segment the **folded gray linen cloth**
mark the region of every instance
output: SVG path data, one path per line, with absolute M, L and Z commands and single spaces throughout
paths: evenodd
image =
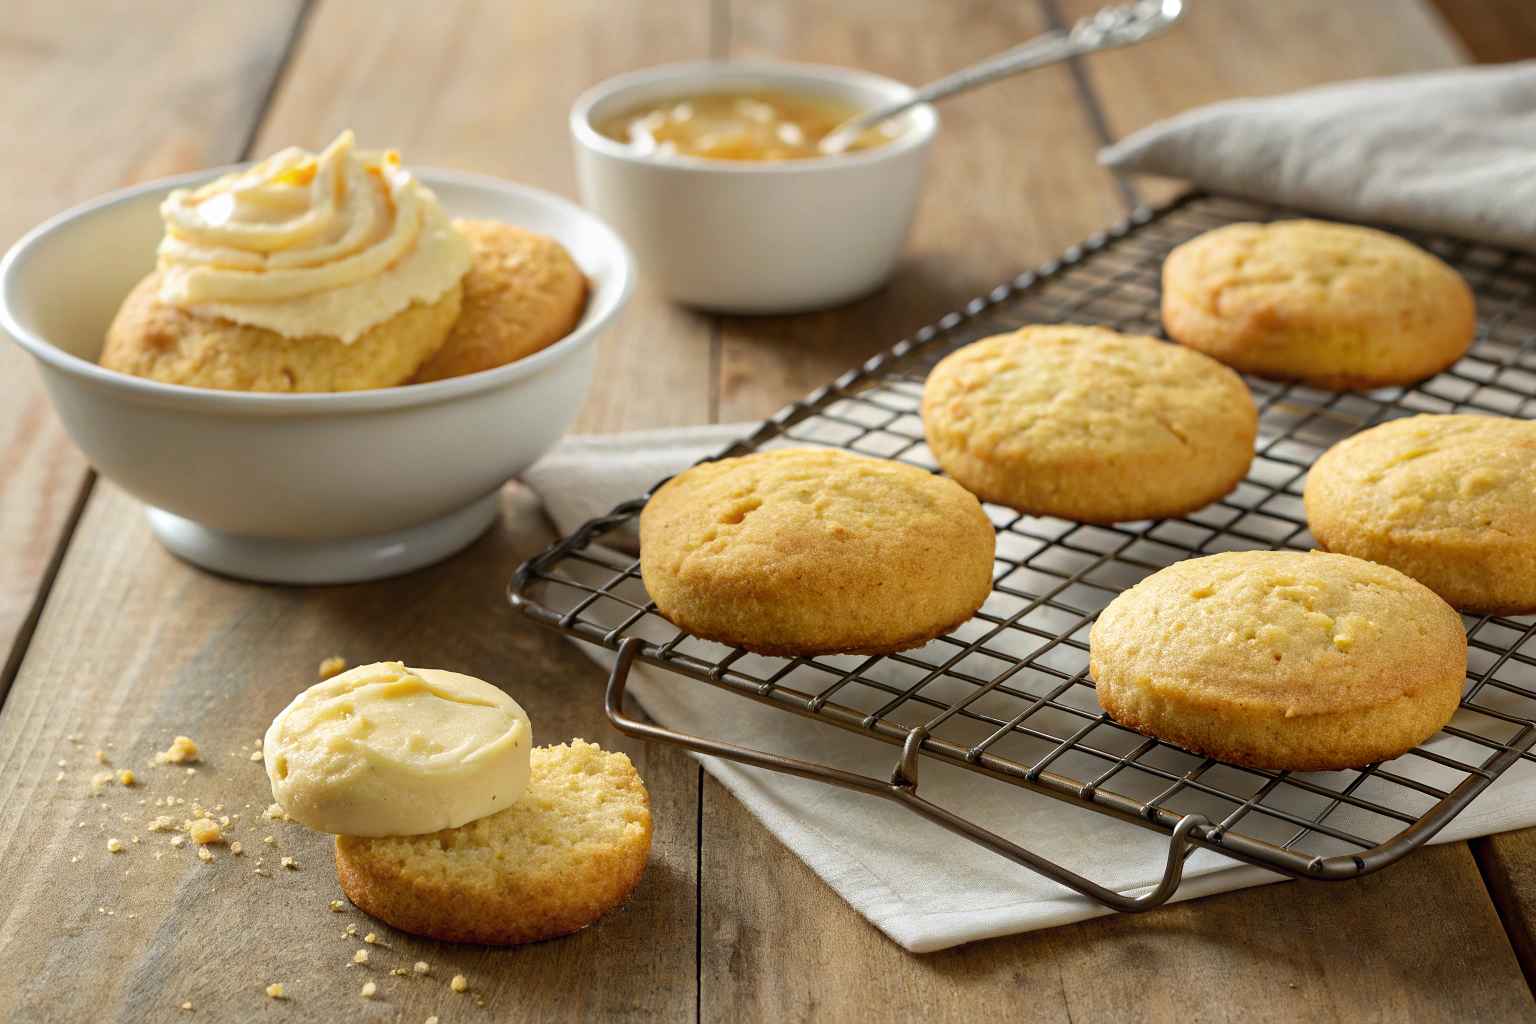
M 1445 233 L 1536 252 L 1536 61 L 1349 82 L 1270 98 L 1233 100 L 1195 109 L 1143 129 L 1100 152 L 1100 163 L 1114 170 L 1184 179 L 1211 191 L 1315 211 L 1335 217 Z

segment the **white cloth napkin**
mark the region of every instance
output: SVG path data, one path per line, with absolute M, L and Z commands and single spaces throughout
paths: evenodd
M 1101 152 L 1100 162 L 1113 169 L 1185 179 L 1212 191 L 1307 209 L 1334 216 L 1433 231 L 1536 251 L 1536 61 L 1345 83 L 1264 99 L 1239 99 L 1193 110 L 1143 129 Z
M 1106 913 L 1098 905 L 878 798 L 701 756 L 704 767 L 854 908 L 900 945 L 913 952 L 934 951 L 974 940 L 1077 921 Z M 1160 878 L 1169 844 L 1165 836 L 925 758 L 918 789 L 923 796 L 1110 888 L 1145 892 Z M 629 688 L 653 720 L 675 729 L 886 778 L 897 760 L 896 748 L 663 671 L 637 665 Z M 751 431 L 752 424 L 738 424 L 632 434 L 608 438 L 569 438 L 524 477 L 563 534 Z M 1436 838 L 1443 842 L 1536 824 L 1536 765 L 1521 762 Z M 1200 849 L 1189 858 L 1180 900 L 1253 885 L 1280 877 Z M 612 664 L 612 653 L 582 642 L 581 647 L 605 667 Z

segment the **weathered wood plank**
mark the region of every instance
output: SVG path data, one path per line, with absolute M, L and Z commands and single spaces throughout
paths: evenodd
M 0 208 L 0 238 L 6 246 L 33 225 L 74 203 L 142 179 L 231 160 L 238 156 L 284 52 L 298 1 L 219 8 L 158 0 L 117 10 L 81 2 L 12 5 L 0 30 L 0 117 L 10 140 L 0 157 L 0 179 L 5 180 L 5 203 Z M 5 666 L 28 619 L 85 481 L 85 464 L 54 416 L 28 356 L 8 343 L 0 349 L 0 532 L 0 666 Z
M 249 1020 L 264 1009 L 264 986 L 281 980 L 302 1019 L 483 1019 L 472 998 L 450 994 L 446 980 L 463 972 L 494 1014 L 547 1020 L 686 1018 L 693 1010 L 697 767 L 679 753 L 624 740 L 603 724 L 600 673 L 567 641 L 514 619 L 502 591 L 516 564 L 552 539 L 527 491 L 509 489 L 503 524 L 450 562 L 399 580 L 350 587 L 291 589 L 252 586 L 204 574 L 174 560 L 150 537 L 136 502 L 103 481 L 90 502 L 0 723 L 0 858 L 8 881 L 0 893 L 0 954 L 10 966 L 12 983 L 0 987 L 0 1020 L 167 1019 L 185 999 L 210 1020 Z M 350 908 L 333 914 L 326 904 L 339 896 L 327 838 L 296 825 L 262 820 L 271 796 L 262 766 L 247 759 L 271 716 L 314 678 L 319 660 L 335 652 L 359 662 L 388 658 L 464 671 L 504 684 L 531 714 L 537 743 L 585 736 L 629 753 L 651 788 L 656 832 L 652 863 L 632 903 L 597 927 L 569 939 L 513 950 L 449 946 L 396 933 Z M 230 834 L 245 846 L 239 858 L 223 847 L 209 865 L 145 827 L 159 813 L 183 820 L 193 802 L 241 816 Z M 193 737 L 204 751 L 197 773 L 147 763 L 177 733 Z M 141 784 L 90 796 L 96 749 L 138 774 Z M 347 966 L 359 941 L 341 935 L 348 922 L 384 938 L 367 968 Z M 388 970 L 421 959 L 433 966 L 429 979 L 391 977 Z M 379 983 L 378 999 L 365 1004 L 357 993 L 368 978 Z M 170 810 L 154 804 L 168 795 L 188 800 Z M 107 852 L 111 836 L 128 845 L 124 854 Z M 297 858 L 298 871 L 280 868 L 281 856 Z
M 1234 0 L 1224 3 L 1191 3 L 1185 20 L 1166 36 L 1133 48 L 1083 58 L 1084 75 L 1101 108 L 1111 138 L 1120 138 L 1159 119 L 1205 104 L 1238 97 L 1272 95 L 1336 81 L 1429 70 L 1465 62 L 1465 52 L 1421 0 L 1363 0 L 1344 4 L 1325 0 L 1298 0 L 1280 4 L 1251 0 Z M 1144 201 L 1160 202 L 1183 189 L 1181 184 L 1142 178 L 1136 184 Z M 1069 22 L 1103 6 L 1095 0 L 1059 0 L 1062 18 Z
M 1536 987 L 1536 828 L 1472 840 L 1471 847 L 1481 867 L 1492 898 L 1528 981 Z
M 705 790 L 702 1016 L 705 1021 L 790 1020 L 910 1020 L 969 1022 L 1008 1018 L 1067 1024 L 1072 1021 L 1159 1022 L 1181 1020 L 1251 1024 L 1288 1021 L 1417 1022 L 1511 1021 L 1529 1019 L 1536 1009 L 1508 945 L 1490 941 L 1503 933 L 1472 861 L 1461 846 L 1427 849 L 1380 874 L 1350 883 L 1286 883 L 1169 906 L 1144 915 L 1109 917 L 1042 932 L 984 942 L 918 958 L 904 953 L 862 921 L 796 858 L 779 855 L 776 841 L 749 819 L 712 779 Z M 731 880 L 730 903 L 718 898 L 723 875 Z M 736 820 L 721 811 L 734 805 Z

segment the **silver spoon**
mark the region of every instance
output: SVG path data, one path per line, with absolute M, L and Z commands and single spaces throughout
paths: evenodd
M 820 140 L 818 147 L 823 154 L 836 155 L 846 150 L 863 132 L 918 105 L 933 102 L 1003 78 L 1096 51 L 1130 45 L 1161 34 L 1180 20 L 1184 13 L 1184 0 L 1139 0 L 1133 3 L 1107 7 L 1076 22 L 1068 31 L 1053 30 L 1036 37 L 1023 44 L 929 84 L 903 100 L 850 118 Z

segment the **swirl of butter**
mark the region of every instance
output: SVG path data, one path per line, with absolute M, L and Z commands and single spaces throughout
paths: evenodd
M 344 131 L 318 155 L 293 147 L 200 187 L 174 190 L 160 208 L 166 231 L 158 249 L 161 300 L 196 313 L 265 328 L 290 337 L 331 336 L 347 343 L 416 302 L 433 302 L 459 281 L 471 263 L 468 242 L 453 226 L 434 195 L 401 165 L 397 152 L 357 151 L 352 131 Z
M 274 719 L 264 737 L 262 753 L 275 801 L 292 818 L 318 831 L 370 837 L 422 834 L 459 826 L 506 809 L 521 797 L 529 781 L 532 726 L 524 710 L 500 689 L 474 677 L 440 670 L 408 668 L 398 661 L 363 665 L 305 689 Z

